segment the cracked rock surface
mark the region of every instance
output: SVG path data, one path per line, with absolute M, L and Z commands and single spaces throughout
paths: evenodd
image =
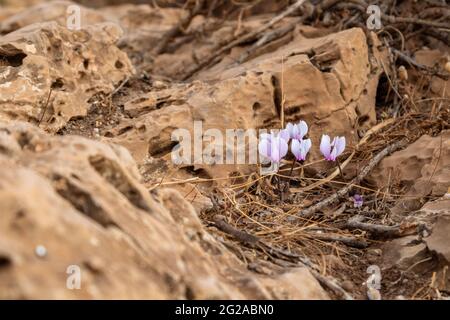
M 85 298 L 220 299 L 232 298 L 251 299 L 325 299 L 329 297 L 305 267 L 270 275 L 253 274 L 215 238 L 205 231 L 193 207 L 176 190 L 164 189 L 152 195 L 140 184 L 136 164 L 126 149 L 117 145 L 105 144 L 74 136 L 52 137 L 31 125 L 21 122 L 1 123 L 0 128 L 0 198 L 2 205 L 0 228 L 0 298 Z M 66 290 L 66 269 L 73 265 L 80 266 L 83 290 Z M 45 248 L 45 255 L 37 255 L 34 249 L 39 246 Z

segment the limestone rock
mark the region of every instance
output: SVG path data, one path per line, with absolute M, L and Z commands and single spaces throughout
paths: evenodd
M 395 266 L 401 269 L 405 270 L 427 257 L 427 249 L 426 245 L 419 240 L 416 236 L 408 236 L 406 237 L 399 238 L 388 242 L 383 245 L 383 264 L 384 268 L 389 268 Z
M 146 64 L 154 62 L 151 51 L 156 44 L 160 41 L 163 34 L 169 30 L 178 23 L 179 19 L 183 17 L 187 14 L 187 10 L 175 8 L 153 8 L 148 4 L 123 4 L 105 7 L 100 10 L 95 10 L 84 6 L 77 2 L 60 0 L 39 3 L 5 19 L 0 19 L 0 34 L 5 34 L 35 23 L 54 22 L 61 26 L 66 27 L 68 20 L 73 13 L 71 7 L 76 6 L 80 9 L 80 23 L 81 29 L 97 23 L 110 22 L 120 25 L 124 32 L 117 45 L 126 52 L 131 59 L 134 66 L 138 66 L 145 62 Z M 92 3 L 87 4 L 91 7 Z
M 442 259 L 448 266 L 450 262 L 450 199 L 444 197 L 444 198 L 429 202 L 422 207 L 418 212 L 414 214 L 415 218 L 426 222 L 431 233 L 428 237 L 423 238 L 429 250 L 436 253 L 440 259 Z
M 52 1 L 40 3 L 25 9 L 16 14 L 9 17 L 0 22 L 0 34 L 6 34 L 12 32 L 24 27 L 35 23 L 50 22 L 55 22 L 61 26 L 67 26 L 67 23 L 69 16 L 74 13 L 67 9 L 71 6 L 77 6 L 80 10 L 80 24 L 82 28 L 90 24 L 100 23 L 108 21 L 108 17 L 100 11 L 89 9 L 79 5 L 75 2 L 63 0 L 55 0 L 57 1 Z
M 446 214 L 438 217 L 433 228 L 432 233 L 429 237 L 425 238 L 425 241 L 429 249 L 434 252 L 443 259 L 450 265 L 450 214 Z M 449 210 L 449 207 L 446 208 Z
M 444 195 L 447 191 L 450 179 L 450 131 L 447 130 L 442 132 L 439 136 L 435 137 L 424 135 L 405 149 L 397 152 L 383 159 L 379 166 L 371 175 L 371 180 L 381 188 L 385 187 L 389 183 L 399 183 L 407 188 L 406 199 L 399 202 L 392 210 L 395 213 L 408 213 L 420 209 L 424 203 L 420 202 L 420 198 L 430 195 L 439 197 Z
M 356 127 L 363 128 L 375 122 L 375 97 L 379 74 L 376 63 L 368 60 L 372 55 L 368 47 L 366 38 L 361 29 L 351 29 L 333 35 L 311 39 L 300 38 L 270 54 L 260 56 L 238 67 L 227 68 L 221 63 L 209 73 L 198 74 L 198 80 L 188 85 L 174 85 L 165 89 L 152 91 L 127 101 L 124 105 L 124 111 L 131 119 L 123 121 L 119 126 L 110 130 L 107 135 L 111 140 L 128 148 L 139 164 L 150 163 L 147 170 L 149 175 L 158 177 L 158 170 L 166 171 L 173 167 L 170 156 L 177 142 L 171 140 L 171 134 L 177 129 L 187 129 L 194 140 L 194 121 L 202 121 L 203 132 L 209 129 L 218 129 L 225 139 L 227 129 L 266 129 L 279 128 L 281 101 L 285 104 L 286 121 L 297 121 L 302 119 L 308 122 L 313 145 L 319 145 L 321 134 L 325 132 L 332 135 L 345 135 L 351 148 L 359 139 Z M 180 178 L 193 171 L 204 178 L 224 178 L 235 172 L 254 171 L 255 166 L 249 166 L 247 157 L 247 163 L 228 165 L 215 161 L 211 164 L 198 163 L 181 166 Z M 218 145 L 224 156 L 231 153 L 233 146 L 222 141 L 205 142 L 204 146 Z M 317 148 L 313 148 L 310 156 L 311 162 L 321 157 Z M 372 35 L 371 41 L 376 43 L 376 37 Z M 246 145 L 250 152 L 255 150 Z
M 329 298 L 307 269 L 285 270 L 268 276 L 251 272 L 203 227 L 192 205 L 178 191 L 167 189 L 149 193 L 139 181 L 140 177 L 134 161 L 127 150 L 117 145 L 109 145 L 75 136 L 50 136 L 28 123 L 12 121 L 8 123 L 0 122 L 0 201 L 2 205 L 0 224 L 0 298 L 50 299 L 106 299 L 146 298 L 157 299 L 294 299 L 301 298 L 308 299 Z M 72 289 L 69 276 L 73 275 L 80 271 L 80 289 Z M 247 283 L 253 283 L 251 291 Z
M 0 113 L 0 119 L 9 119 L 26 120 L 35 124 L 42 120 L 41 126 L 50 131 L 54 132 L 61 128 L 71 118 L 85 116 L 90 105 L 89 100 L 95 95 L 101 93 L 107 94 L 112 91 L 117 84 L 132 74 L 133 69 L 127 56 L 117 48 L 114 44 L 120 36 L 121 31 L 116 25 L 108 23 L 95 25 L 76 31 L 71 31 L 64 27 L 59 26 L 55 21 L 41 24 L 33 24 L 6 35 L 0 38 L 0 56 L 4 62 L 0 65 L 0 102 L 2 106 Z

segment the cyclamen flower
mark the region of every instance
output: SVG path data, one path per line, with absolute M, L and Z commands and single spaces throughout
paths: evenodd
M 320 147 L 320 150 L 324 156 L 326 160 L 331 161 L 335 161 L 338 156 L 342 154 L 345 149 L 346 143 L 345 137 L 335 137 L 331 143 L 330 142 L 330 137 L 327 135 L 322 135 Z
M 279 134 L 273 134 L 275 133 L 267 134 L 261 134 L 259 145 L 258 144 L 259 153 L 265 157 L 270 159 L 273 163 L 279 163 L 286 155 L 288 151 L 288 142 L 285 138 L 289 139 L 285 130 L 281 130 Z
M 304 161 L 310 149 L 312 144 L 310 139 L 300 139 L 302 140 L 293 139 L 291 145 L 291 150 L 294 155 L 298 161 Z
M 281 129 L 278 135 L 283 139 L 287 142 L 285 143 L 289 143 L 290 137 L 290 133 L 288 129 L 287 128 L 285 129 Z
M 286 129 L 289 133 L 291 138 L 293 139 L 302 140 L 305 135 L 307 134 L 308 130 L 308 126 L 306 122 L 305 121 L 301 121 L 297 124 L 287 123 Z
M 363 197 L 360 195 L 359 194 L 355 194 L 353 197 L 354 205 L 355 208 L 359 208 L 362 207 L 363 203 Z

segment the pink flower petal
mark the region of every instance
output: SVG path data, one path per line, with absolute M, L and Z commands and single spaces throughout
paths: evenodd
M 304 121 L 300 121 L 298 125 L 297 125 L 299 133 L 299 139 L 303 139 L 303 138 L 308 132 L 308 126 L 306 122 Z
M 311 148 L 312 144 L 311 139 L 306 139 L 304 140 L 303 141 L 303 147 L 305 151 L 305 159 L 306 157 L 306 156 L 309 152 Z
M 343 150 L 344 152 L 346 146 L 346 142 L 345 137 L 338 137 L 336 143 L 334 147 L 335 150 L 336 148 L 336 157 L 343 153 Z
M 290 140 L 291 135 L 288 129 L 283 129 L 281 130 L 280 131 L 279 136 L 287 142 Z
M 288 123 L 286 126 L 286 130 L 289 132 L 291 139 L 293 136 L 294 125 L 292 123 Z
M 330 137 L 327 135 L 322 135 L 320 146 L 320 150 L 321 152 L 327 160 L 329 160 L 331 151 Z
M 280 160 L 286 156 L 288 151 L 288 145 L 287 141 L 281 138 L 278 138 L 278 144 L 280 152 Z
M 271 156 L 271 144 L 269 139 L 261 139 L 259 142 L 258 147 L 259 153 L 263 156 L 267 158 L 270 158 Z
M 300 160 L 301 156 L 301 144 L 297 139 L 293 139 L 291 143 L 291 150 L 297 160 Z

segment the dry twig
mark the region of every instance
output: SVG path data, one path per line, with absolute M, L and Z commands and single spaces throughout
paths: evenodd
M 245 34 L 239 38 L 232 41 L 223 47 L 213 51 L 211 55 L 203 59 L 203 61 L 186 72 L 186 73 L 182 78 L 182 80 L 186 80 L 193 76 L 196 73 L 209 65 L 214 61 L 225 53 L 230 50 L 234 47 L 249 41 L 253 39 L 262 33 L 276 24 L 289 15 L 293 13 L 301 7 L 306 0 L 298 0 L 297 2 L 290 6 L 284 11 L 270 20 L 270 21 L 252 32 Z
M 346 228 L 351 229 L 357 229 L 369 232 L 373 236 L 380 238 L 395 238 L 416 233 L 419 230 L 425 226 L 417 223 L 407 223 L 398 225 L 388 226 L 379 224 L 375 224 L 363 222 L 365 217 L 357 215 L 349 219 L 345 226 Z
M 187 16 L 180 20 L 180 22 L 166 33 L 158 44 L 153 51 L 156 55 L 164 53 L 171 39 L 176 36 L 186 28 L 194 17 L 199 13 L 203 6 L 205 0 L 196 0 L 196 3 L 194 7 Z
M 225 217 L 221 215 L 215 215 L 213 218 L 214 222 L 218 229 L 230 235 L 239 241 L 253 248 L 258 248 L 264 252 L 271 254 L 275 254 L 279 259 L 287 259 L 288 261 L 297 260 L 302 266 L 306 267 L 317 280 L 320 283 L 331 290 L 340 297 L 347 300 L 353 300 L 352 296 L 348 293 L 338 284 L 336 279 L 322 275 L 318 272 L 318 268 L 311 263 L 308 258 L 304 258 L 286 251 L 274 248 L 264 243 L 257 237 L 246 232 L 237 229 L 227 223 Z
M 53 89 L 52 86 L 49 91 L 49 92 L 43 112 L 40 118 L 38 124 L 38 128 L 40 125 L 43 120 L 47 110 L 50 100 Z
M 367 175 L 384 157 L 406 145 L 407 140 L 402 140 L 392 144 L 384 149 L 379 153 L 370 161 L 368 165 L 361 170 L 357 177 L 354 178 L 352 182 L 339 190 L 334 194 L 314 205 L 302 210 L 297 214 L 299 217 L 306 218 L 312 217 L 316 212 L 330 205 L 335 202 L 338 198 L 345 196 L 352 189 L 354 185 L 359 184 Z

